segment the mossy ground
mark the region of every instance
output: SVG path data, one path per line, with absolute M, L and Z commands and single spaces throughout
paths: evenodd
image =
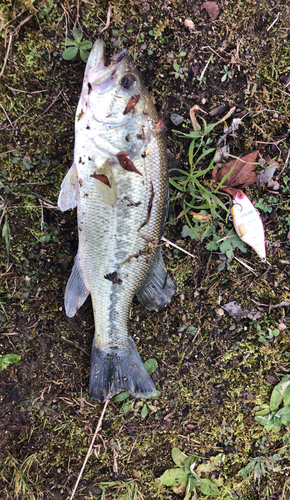
M 60 184 L 73 159 L 74 115 L 83 77 L 84 64 L 79 57 L 69 62 L 62 60 L 63 43 L 74 27 L 83 29 L 84 39 L 94 41 L 106 21 L 108 5 L 104 2 L 62 2 L 26 0 L 1 4 L 1 55 L 4 62 L 11 36 L 10 51 L 0 82 L 2 228 L 7 218 L 11 238 L 1 238 L 0 314 L 1 326 L 1 354 L 18 353 L 22 360 L 0 373 L 1 415 L 1 455 L 0 490 L 2 499 L 68 499 L 85 456 L 103 406 L 90 401 L 88 394 L 89 355 L 93 332 L 93 316 L 89 299 L 74 319 L 68 320 L 63 309 L 63 296 L 77 247 L 76 216 L 74 212 L 60 213 L 56 207 Z M 222 451 L 227 455 L 221 471 L 224 481 L 220 499 L 290 499 L 288 430 L 285 426 L 278 434 L 268 433 L 254 421 L 254 408 L 270 398 L 269 375 L 278 377 L 289 371 L 289 309 L 282 307 L 271 310 L 271 306 L 289 300 L 289 191 L 281 175 L 279 192 L 247 190 L 252 199 L 262 198 L 271 207 L 270 197 L 276 197 L 275 216 L 265 213 L 264 221 L 268 240 L 275 244 L 282 241 L 287 243 L 268 247 L 268 264 L 261 264 L 250 249 L 246 256 L 256 275 L 235 261 L 222 272 L 218 272 L 218 255 L 205 250 L 205 241 L 193 242 L 181 238 L 182 219 L 175 226 L 167 225 L 165 235 L 195 256 L 190 257 L 166 247 L 164 252 L 168 267 L 177 287 L 176 297 L 164 311 L 148 313 L 135 301 L 132 308 L 131 331 L 143 360 L 154 357 L 159 365 L 153 376 L 161 395 L 158 400 L 150 402 L 146 419 L 141 417 L 142 402 L 130 400 L 133 411 L 125 416 L 123 404 L 112 400 L 108 407 L 101 432 L 88 463 L 76 498 L 99 498 L 99 483 L 109 482 L 105 495 L 106 500 L 118 498 L 170 499 L 182 498 L 167 488 L 157 488 L 154 479 L 173 466 L 170 449 L 178 446 L 187 454 L 194 453 L 205 459 Z M 261 147 L 264 156 L 277 157 L 282 167 L 288 155 L 290 121 L 289 92 L 283 78 L 290 76 L 290 10 L 287 2 L 245 1 L 223 2 L 218 20 L 210 20 L 199 2 L 119 1 L 113 0 L 110 27 L 102 33 L 110 52 L 127 46 L 141 71 L 158 109 L 169 115 L 175 111 L 185 118 L 180 130 L 190 130 L 189 110 L 194 103 L 208 111 L 223 103 L 249 111 L 238 133 L 230 139 L 232 153 L 239 155 Z M 238 472 L 252 457 L 270 456 L 282 448 L 281 471 L 243 481 Z M 220 305 L 234 299 L 247 309 L 260 307 L 265 315 L 256 322 L 245 319 L 237 322 L 221 312 Z M 168 146 L 186 167 L 188 143 L 174 135 L 172 123 L 167 130 Z M 287 326 L 276 339 L 265 345 L 258 341 L 259 329 L 275 329 L 280 322 Z M 173 60 L 188 72 L 185 78 L 175 78 Z M 193 77 L 198 66 L 198 77 L 212 55 L 214 59 L 208 66 L 202 82 Z M 195 28 L 190 33 L 183 25 L 185 18 L 194 20 Z M 221 82 L 225 64 L 233 77 Z

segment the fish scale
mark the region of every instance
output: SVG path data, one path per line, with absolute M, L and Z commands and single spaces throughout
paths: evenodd
M 135 396 L 152 397 L 156 392 L 153 382 L 142 362 L 135 345 L 128 331 L 129 313 L 134 295 L 150 310 L 168 304 L 176 290 L 166 271 L 161 254 L 161 247 L 156 244 L 162 236 L 168 204 L 168 179 L 166 145 L 164 135 L 156 131 L 157 114 L 150 97 L 130 57 L 123 51 L 113 59 L 110 66 L 104 66 L 104 43 L 99 40 L 95 44 L 87 63 L 82 91 L 76 114 L 74 163 L 63 182 L 58 205 L 62 211 L 77 206 L 79 246 L 71 276 L 66 287 L 65 304 L 67 315 L 73 316 L 86 299 L 87 295 L 91 293 L 95 325 L 95 334 L 92 349 L 90 387 L 91 398 L 100 401 L 104 401 L 120 390 L 126 390 Z M 116 155 L 122 151 L 130 153 L 130 158 L 138 172 L 124 170 L 129 165 Z M 135 106 L 124 114 L 128 102 L 137 92 L 141 94 Z M 123 80 L 132 82 L 132 90 L 122 85 Z M 137 206 L 130 206 L 125 197 L 133 201 Z

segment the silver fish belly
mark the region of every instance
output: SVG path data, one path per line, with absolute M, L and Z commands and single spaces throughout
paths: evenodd
M 102 402 L 123 389 L 138 397 L 153 397 L 156 393 L 154 383 L 143 365 L 134 342 L 128 332 L 129 311 L 135 294 L 146 308 L 151 309 L 168 304 L 176 290 L 166 270 L 159 245 L 168 206 L 168 181 L 166 147 L 163 134 L 158 132 L 156 110 L 136 68 L 125 50 L 113 57 L 109 66 L 104 65 L 104 43 L 97 39 L 87 62 L 82 91 L 76 114 L 74 163 L 63 181 L 58 203 L 61 210 L 77 207 L 79 246 L 73 269 L 66 288 L 65 305 L 67 315 L 72 318 L 90 293 L 93 306 L 95 329 L 91 360 L 90 391 L 91 398 Z

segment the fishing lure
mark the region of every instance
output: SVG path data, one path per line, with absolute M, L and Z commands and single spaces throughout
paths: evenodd
M 252 247 L 255 250 L 262 260 L 266 260 L 265 238 L 263 224 L 259 214 L 249 199 L 243 192 L 239 191 L 236 195 L 233 201 L 233 205 L 231 209 L 231 214 L 233 218 L 233 223 L 236 231 L 241 240 Z

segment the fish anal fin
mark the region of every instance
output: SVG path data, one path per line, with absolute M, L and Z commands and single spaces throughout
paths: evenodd
M 130 336 L 125 346 L 117 349 L 103 348 L 97 346 L 94 339 L 92 348 L 91 363 L 90 386 L 90 397 L 95 401 L 103 402 L 107 400 L 117 393 L 124 390 L 137 397 L 148 398 L 156 396 L 156 390 L 154 384 L 141 359 L 133 340 Z
M 99 168 L 95 168 L 94 172 L 91 176 L 91 182 L 93 182 L 96 189 L 101 200 L 107 204 L 111 206 L 115 206 L 117 199 L 117 189 L 115 180 L 114 175 L 112 171 L 111 165 L 108 160 L 103 166 Z M 104 175 L 106 179 L 107 177 L 108 182 L 100 180 Z
M 66 210 L 75 208 L 77 206 L 78 188 L 77 169 L 74 162 L 73 164 L 67 173 L 61 185 L 61 191 L 59 195 L 58 201 L 58 205 L 61 211 L 66 211 Z
M 80 260 L 78 254 L 77 254 L 73 268 L 65 290 L 65 307 L 66 313 L 68 317 L 73 317 L 85 301 L 89 293 L 86 288 L 84 283 L 80 264 Z
M 162 257 L 161 252 L 159 252 L 159 257 L 156 264 L 151 273 L 147 281 L 139 291 L 138 290 L 137 296 L 139 300 L 147 309 L 152 310 L 158 308 L 163 307 L 168 304 L 171 300 L 175 292 L 175 287 L 171 279 L 168 274 Z

